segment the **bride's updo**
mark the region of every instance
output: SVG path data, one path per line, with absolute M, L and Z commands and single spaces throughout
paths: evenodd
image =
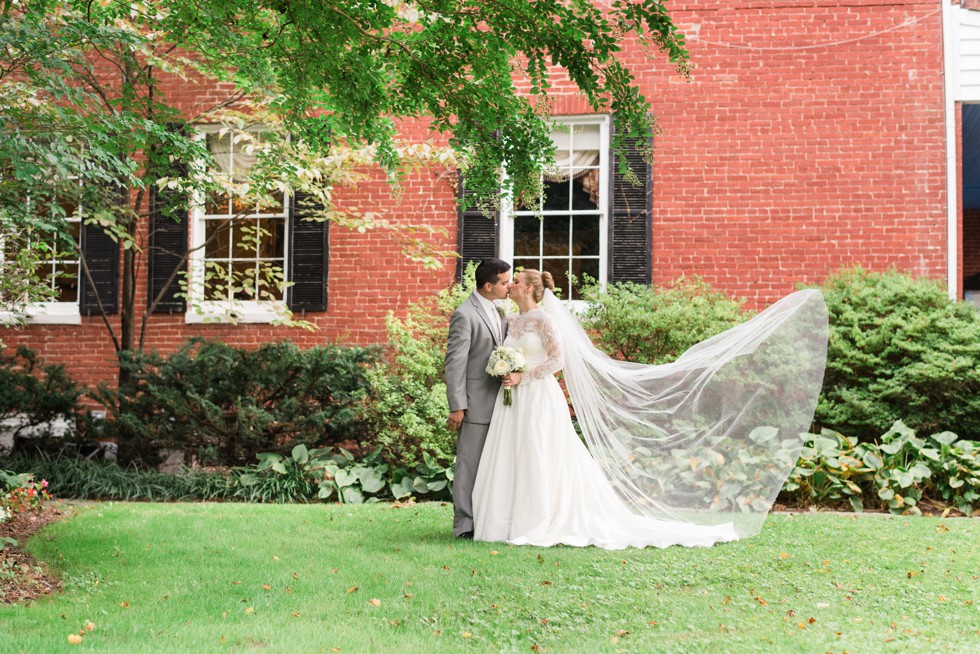
M 544 296 L 545 288 L 554 290 L 555 286 L 552 274 L 548 271 L 540 272 L 533 269 L 525 269 L 520 272 L 525 275 L 525 283 L 534 289 L 534 296 L 535 302 L 541 302 Z

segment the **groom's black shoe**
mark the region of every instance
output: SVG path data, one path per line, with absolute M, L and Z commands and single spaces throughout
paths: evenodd
M 472 540 L 474 535 L 472 531 L 468 531 L 466 532 L 461 533 L 455 537 L 458 539 L 469 540 Z

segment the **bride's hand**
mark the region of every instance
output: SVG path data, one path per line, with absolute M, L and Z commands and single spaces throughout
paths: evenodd
M 514 373 L 509 373 L 502 378 L 502 386 L 507 387 L 515 386 L 521 383 L 523 376 L 521 372 L 512 372 Z

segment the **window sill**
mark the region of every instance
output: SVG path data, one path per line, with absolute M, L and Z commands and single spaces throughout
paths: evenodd
M 10 325 L 22 322 L 29 324 L 40 324 L 55 325 L 59 324 L 70 325 L 81 325 L 81 316 L 77 303 L 44 303 L 26 307 L 23 313 L 19 313 L 4 311 L 0 313 L 0 324 Z
M 205 302 L 190 308 L 185 314 L 185 324 L 270 324 L 283 320 L 287 310 L 286 304 L 282 302 L 241 302 L 237 303 Z

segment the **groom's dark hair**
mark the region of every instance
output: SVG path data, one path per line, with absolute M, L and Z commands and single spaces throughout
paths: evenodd
M 489 258 L 481 261 L 477 267 L 475 273 L 476 288 L 482 288 L 484 284 L 488 283 L 495 284 L 498 280 L 499 275 L 505 273 L 511 269 L 511 265 L 502 259 L 494 258 Z

